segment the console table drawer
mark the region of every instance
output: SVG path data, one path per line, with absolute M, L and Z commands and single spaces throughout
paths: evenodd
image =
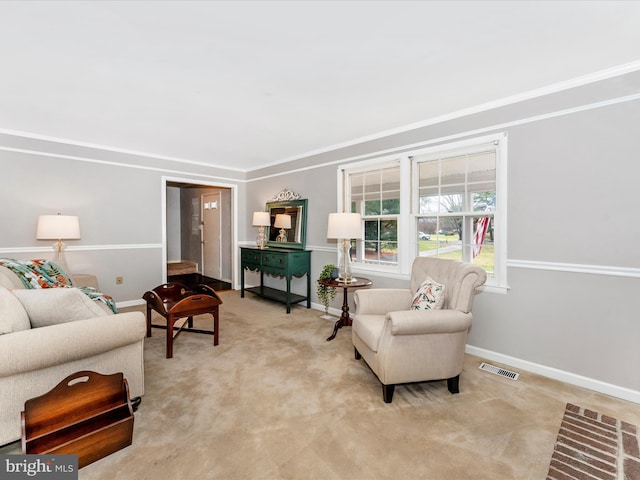
M 258 266 L 262 265 L 261 264 L 261 253 L 258 251 L 247 249 L 241 249 L 241 260 L 242 264 L 250 264 Z
M 271 270 L 276 269 L 281 269 L 284 271 L 286 271 L 288 264 L 288 255 L 281 254 L 277 253 L 269 253 L 262 256 L 262 265 L 267 268 Z

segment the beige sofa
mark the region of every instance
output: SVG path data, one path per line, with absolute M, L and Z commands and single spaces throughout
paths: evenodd
M 88 369 L 105 375 L 122 371 L 128 382 L 131 398 L 144 395 L 143 343 L 146 333 L 146 321 L 143 313 L 137 312 L 114 314 L 102 308 L 76 288 L 24 289 L 18 277 L 9 269 L 0 266 L 0 446 L 21 439 L 20 413 L 26 400 L 46 393 L 71 373 Z

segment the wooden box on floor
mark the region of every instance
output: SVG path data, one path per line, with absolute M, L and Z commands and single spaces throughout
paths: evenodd
M 28 454 L 77 454 L 79 469 L 91 463 L 131 444 L 132 440 L 134 416 L 129 394 L 127 382 L 122 373 L 103 375 L 90 371 L 81 371 L 68 376 L 48 393 L 25 402 L 25 408 L 22 414 L 22 452 Z

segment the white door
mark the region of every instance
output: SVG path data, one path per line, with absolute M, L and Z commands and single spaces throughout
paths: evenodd
M 222 278 L 221 265 L 221 195 L 219 191 L 215 193 L 205 194 L 201 196 L 202 215 L 202 241 L 203 275 L 218 279 Z

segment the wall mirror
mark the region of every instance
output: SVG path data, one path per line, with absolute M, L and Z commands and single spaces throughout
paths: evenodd
M 270 215 L 270 226 L 268 230 L 267 243 L 268 247 L 282 248 L 305 249 L 306 241 L 307 199 L 300 199 L 296 200 L 267 202 L 266 208 Z M 291 228 L 283 230 L 284 237 L 282 241 L 278 239 L 282 229 L 275 226 L 276 216 L 281 214 L 289 215 L 291 219 Z

